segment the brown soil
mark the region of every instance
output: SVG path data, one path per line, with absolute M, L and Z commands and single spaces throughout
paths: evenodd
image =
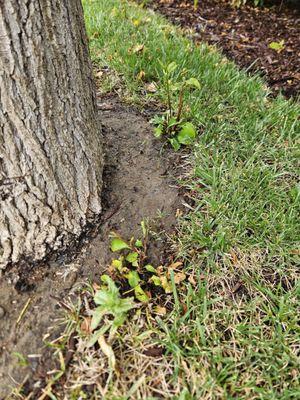
M 172 231 L 176 221 L 175 212 L 182 205 L 177 189 L 173 184 L 171 176 L 174 171 L 175 160 L 172 161 L 167 151 L 161 152 L 161 144 L 153 138 L 152 130 L 145 118 L 134 110 L 121 104 L 115 97 L 99 98 L 104 134 L 106 157 L 106 166 L 104 174 L 104 190 L 103 199 L 104 211 L 99 228 L 94 229 L 94 237 L 83 242 L 81 248 L 73 258 L 62 256 L 57 260 L 32 269 L 27 266 L 26 274 L 20 272 L 20 268 L 13 268 L 0 279 L 0 312 L 0 343 L 0 399 L 4 399 L 12 389 L 24 382 L 29 390 L 42 384 L 47 370 L 53 368 L 50 349 L 44 346 L 43 340 L 49 331 L 56 332 L 47 341 L 58 335 L 62 329 L 58 319 L 60 315 L 58 301 L 65 301 L 77 287 L 90 279 L 98 281 L 101 273 L 109 263 L 111 256 L 109 250 L 109 231 L 114 230 L 125 238 L 140 234 L 140 221 L 145 218 L 155 219 L 159 231 Z M 29 362 L 28 367 L 20 366 L 15 352 L 22 354 Z M 166 257 L 160 245 L 152 252 L 157 258 Z M 158 210 L 163 213 L 164 219 L 158 218 Z M 21 313 L 27 303 L 26 311 Z M 165 262 L 159 259 L 155 262 Z
M 239 9 L 231 7 L 228 1 L 216 0 L 199 1 L 198 10 L 194 10 L 192 0 L 151 0 L 150 5 L 153 9 L 157 10 L 171 19 L 171 21 L 185 28 L 194 28 L 193 38 L 198 41 L 203 41 L 219 46 L 228 58 L 233 60 L 240 66 L 246 68 L 252 72 L 257 72 L 264 76 L 275 95 L 280 91 L 288 97 L 295 97 L 299 95 L 300 87 L 300 4 L 288 7 L 285 2 L 272 0 L 269 8 L 255 8 L 247 6 Z M 279 42 L 284 39 L 284 49 L 279 52 L 268 47 L 271 42 Z

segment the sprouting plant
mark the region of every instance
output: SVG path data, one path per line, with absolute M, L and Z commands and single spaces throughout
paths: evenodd
M 150 298 L 141 286 L 142 280 L 139 273 L 146 257 L 148 230 L 146 221 L 142 221 L 141 224 L 143 235 L 143 239 L 137 239 L 131 238 L 130 242 L 128 243 L 114 233 L 112 233 L 111 246 L 111 250 L 114 252 L 120 252 L 124 253 L 117 259 L 114 259 L 111 264 L 112 269 L 117 271 L 121 276 L 127 280 L 129 285 L 132 289 L 137 300 L 144 302 L 148 302 Z
M 87 344 L 87 347 L 91 347 L 97 342 L 105 355 L 107 356 L 111 370 L 115 370 L 115 356 L 112 348 L 110 344 L 119 327 L 123 325 L 127 317 L 128 312 L 135 307 L 133 298 L 122 298 L 120 295 L 119 290 L 114 281 L 109 276 L 104 274 L 100 277 L 104 284 L 100 289 L 96 290 L 93 300 L 97 306 L 92 312 L 92 318 L 90 328 L 93 333 Z M 102 323 L 103 319 L 106 316 L 110 317 Z M 108 339 L 106 339 L 104 335 L 109 332 Z
M 137 300 L 144 303 L 150 301 L 151 295 L 150 291 L 142 288 L 144 287 L 155 286 L 161 287 L 165 293 L 172 293 L 172 287 L 170 279 L 170 270 L 178 267 L 182 263 L 175 263 L 168 266 L 161 266 L 155 267 L 147 262 L 147 250 L 148 228 L 144 220 L 141 224 L 143 235 L 142 239 L 135 239 L 133 236 L 128 243 L 115 233 L 112 233 L 111 246 L 111 251 L 121 253 L 119 258 L 112 260 L 110 268 L 111 273 L 117 275 L 118 277 L 127 281 Z M 185 279 L 185 275 L 181 272 L 176 274 L 177 283 Z
M 196 129 L 194 125 L 182 118 L 184 103 L 184 95 L 187 90 L 196 89 L 200 89 L 200 84 L 198 80 L 192 77 L 188 78 L 185 77 L 186 73 L 184 69 L 177 74 L 175 78 L 175 73 L 178 68 L 176 62 L 172 62 L 165 67 L 161 62 L 162 72 L 162 88 L 166 96 L 168 109 L 163 115 L 154 117 L 151 122 L 155 125 L 154 133 L 156 137 L 160 138 L 162 135 L 166 135 L 174 149 L 177 150 L 183 145 L 189 145 L 195 140 L 196 134 Z M 173 105 L 177 99 L 176 107 Z
M 283 50 L 284 50 L 285 47 L 284 42 L 286 41 L 282 40 L 278 42 L 274 42 L 274 41 L 269 44 L 269 48 L 274 50 L 278 53 L 279 53 Z
M 91 329 L 93 331 L 97 328 L 105 315 L 109 315 L 114 318 L 108 321 L 110 322 L 106 324 L 100 330 L 102 334 L 109 330 L 110 338 L 112 338 L 116 332 L 119 327 L 123 324 L 127 316 L 127 312 L 133 308 L 134 308 L 133 298 L 122 298 L 120 295 L 119 290 L 114 281 L 107 275 L 102 275 L 101 279 L 104 284 L 100 289 L 95 292 L 94 297 L 94 301 L 97 306 L 92 314 Z
M 175 284 L 179 283 L 185 279 L 185 274 L 181 271 L 174 274 L 174 271 L 182 264 L 181 262 L 173 263 L 165 267 L 161 265 L 156 268 L 147 262 L 147 245 L 149 230 L 146 220 L 141 222 L 142 237 L 137 239 L 132 237 L 128 242 L 115 233 L 111 232 L 111 238 L 110 247 L 112 252 L 119 253 L 119 257 L 112 260 L 109 270 L 110 276 L 105 274 L 101 276 L 102 285 L 94 293 L 93 298 L 96 308 L 91 311 L 92 318 L 88 328 L 92 334 L 87 343 L 87 347 L 91 347 L 97 342 L 108 359 L 112 371 L 115 366 L 115 358 L 111 343 L 117 331 L 125 322 L 129 311 L 138 306 L 137 301 L 141 303 L 147 303 L 152 299 L 151 290 L 153 290 L 153 286 L 161 287 L 165 293 L 172 293 L 173 289 L 170 277 L 175 276 L 174 280 Z M 117 280 L 123 289 L 123 295 L 120 294 L 120 290 L 116 284 Z M 124 292 L 124 280 L 130 288 Z M 132 292 L 135 297 L 125 297 Z M 160 313 L 164 307 L 160 307 Z

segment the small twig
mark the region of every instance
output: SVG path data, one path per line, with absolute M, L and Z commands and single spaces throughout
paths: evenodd
M 63 308 L 69 312 L 72 312 L 72 309 L 67 305 L 61 301 L 58 297 L 54 295 L 50 295 L 50 297 L 57 301 L 58 304 Z
M 167 99 L 168 105 L 170 116 L 171 118 L 172 112 L 172 106 L 171 102 L 170 87 L 168 78 L 166 82 L 167 90 Z
M 281 0 L 281 5 L 280 3 L 279 11 L 281 12 L 283 4 L 283 0 Z
M 181 90 L 180 90 L 178 106 L 177 118 L 176 119 L 178 123 L 180 120 L 183 107 L 183 100 L 184 86 L 182 86 Z
M 21 321 L 25 314 L 32 300 L 32 298 L 29 298 L 26 303 L 25 305 L 21 311 L 21 312 L 17 320 L 16 325 L 18 325 Z

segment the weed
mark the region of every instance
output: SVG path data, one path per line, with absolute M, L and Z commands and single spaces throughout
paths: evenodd
M 286 41 L 282 40 L 278 42 L 272 42 L 269 44 L 269 48 L 273 49 L 274 50 L 279 53 L 284 50 L 285 46 L 284 44 L 285 42 Z
M 111 245 L 112 251 L 121 253 L 120 258 L 112 260 L 109 270 L 116 280 L 126 280 L 131 290 L 134 294 L 135 298 L 141 302 L 146 303 L 151 300 L 151 287 L 161 287 L 166 294 L 172 293 L 171 279 L 171 271 L 175 271 L 175 275 L 176 285 L 185 279 L 185 274 L 177 269 L 183 264 L 180 262 L 172 263 L 166 266 L 162 265 L 155 267 L 147 262 L 147 252 L 148 230 L 146 224 L 143 220 L 141 224 L 143 235 L 143 239 L 135 239 L 133 236 L 128 243 L 116 234 L 112 232 Z M 143 290 L 144 286 L 148 290 Z
M 182 145 L 189 145 L 196 139 L 196 128 L 191 122 L 187 122 L 182 116 L 184 104 L 184 93 L 189 89 L 200 89 L 200 82 L 195 78 L 191 77 L 187 79 L 185 76 L 187 72 L 185 69 L 181 70 L 177 75 L 175 80 L 175 73 L 178 68 L 177 64 L 173 62 L 165 66 L 160 62 L 162 70 L 162 88 L 167 99 L 168 109 L 162 116 L 155 116 L 151 121 L 156 127 L 154 131 L 155 136 L 159 138 L 163 135 L 167 136 L 172 146 L 175 150 L 179 150 Z M 174 97 L 178 99 L 178 103 L 177 108 L 174 107 Z

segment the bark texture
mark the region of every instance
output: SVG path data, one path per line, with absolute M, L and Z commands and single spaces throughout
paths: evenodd
M 10 263 L 15 263 L 23 259 L 40 260 L 50 251 L 67 246 L 74 237 L 80 235 L 84 226 L 101 212 L 100 196 L 102 177 L 102 154 L 100 128 L 97 117 L 93 84 L 81 3 L 80 0 L 0 0 L 0 265 L 2 269 Z

